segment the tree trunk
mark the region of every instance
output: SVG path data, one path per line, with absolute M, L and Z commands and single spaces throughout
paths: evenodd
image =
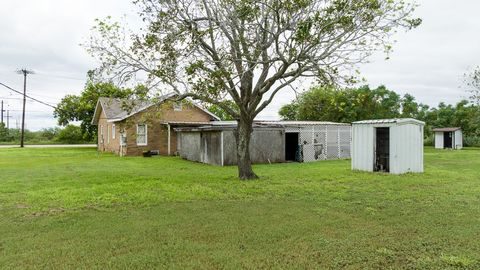
M 259 178 L 253 171 L 250 156 L 250 152 L 249 148 L 251 135 L 253 130 L 252 126 L 253 122 L 242 117 L 237 123 L 238 125 L 235 134 L 237 146 L 237 160 L 239 176 L 240 180 L 249 180 Z

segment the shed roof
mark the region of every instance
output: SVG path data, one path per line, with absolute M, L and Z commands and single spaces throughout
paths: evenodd
M 451 132 L 459 130 L 461 130 L 461 128 L 459 127 L 448 127 L 446 128 L 433 128 L 432 131 L 435 132 Z
M 401 124 L 410 123 L 420 125 L 425 125 L 425 123 L 416 119 L 410 118 L 395 118 L 391 119 L 381 119 L 365 120 L 353 122 L 352 124 L 397 124 L 395 123 Z

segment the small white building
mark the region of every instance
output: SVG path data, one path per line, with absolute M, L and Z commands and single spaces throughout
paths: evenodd
M 423 145 L 424 137 L 424 122 L 415 119 L 407 118 L 402 119 L 365 120 L 352 123 L 352 170 L 389 172 L 395 174 L 412 173 L 422 173 L 424 169 L 423 163 L 423 157 L 424 149 Z
M 463 136 L 461 128 L 457 127 L 452 127 L 454 128 L 436 128 L 432 129 L 435 135 L 434 140 L 435 138 L 435 148 L 438 149 L 462 149 L 463 147 Z

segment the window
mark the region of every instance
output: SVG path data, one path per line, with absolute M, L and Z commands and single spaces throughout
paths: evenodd
M 116 135 L 116 133 L 115 135 L 116 131 L 115 124 L 112 124 L 112 139 L 115 139 Z
M 175 102 L 174 101 L 173 106 L 174 111 L 182 111 L 182 103 L 180 102 Z
M 110 141 L 110 134 L 109 136 L 110 129 L 108 123 L 107 125 L 107 143 L 111 142 Z
M 137 145 L 142 146 L 146 146 L 147 144 L 147 125 L 145 124 L 137 124 L 137 135 L 136 142 L 137 140 Z

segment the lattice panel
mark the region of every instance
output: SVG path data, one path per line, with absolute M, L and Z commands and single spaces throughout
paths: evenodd
M 308 125 L 310 126 L 296 127 L 286 127 L 285 132 L 294 132 L 299 133 L 299 145 L 301 145 L 303 162 L 309 162 L 313 161 L 331 159 L 350 158 L 351 127 L 349 126 L 325 125 Z

